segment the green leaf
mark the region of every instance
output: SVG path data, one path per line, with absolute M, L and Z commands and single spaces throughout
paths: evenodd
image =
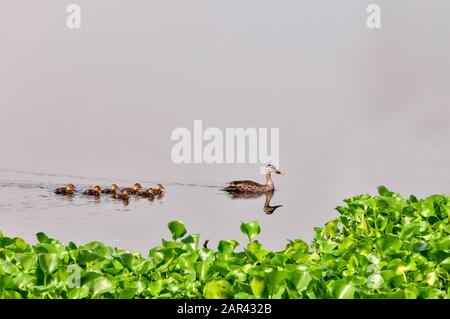
M 420 232 L 420 224 L 418 223 L 411 223 L 407 225 L 403 227 L 403 228 L 399 235 L 399 238 L 404 240 L 408 240 L 412 238 L 412 237 Z
M 331 237 L 335 236 L 338 232 L 338 228 L 339 220 L 337 219 L 329 221 L 326 225 L 326 229 L 330 237 Z
M 199 255 L 200 261 L 196 262 L 195 264 L 195 268 L 198 275 L 198 277 L 200 281 L 204 281 L 208 278 L 208 274 L 209 270 L 210 270 L 215 258 L 213 253 L 212 250 L 203 248 L 199 251 Z
M 27 249 L 28 247 L 28 245 L 23 239 L 19 238 L 15 238 L 15 245 L 17 249 L 18 247 L 18 250 L 22 251 Z
M 189 247 L 189 249 L 193 250 L 197 250 L 199 245 L 200 237 L 200 235 L 198 234 L 192 234 L 181 240 L 181 242 L 185 244 L 184 248 L 185 247 Z
M 354 296 L 355 291 L 355 287 L 350 283 L 348 283 L 342 280 L 337 280 L 332 283 L 332 291 L 333 297 L 337 298 L 338 299 L 352 299 Z
M 220 240 L 218 247 L 218 251 L 225 255 L 230 255 L 239 244 L 237 241 L 233 240 Z
M 35 254 L 31 253 L 17 253 L 15 257 L 22 269 L 26 272 L 32 269 L 36 266 L 37 262 L 37 259 Z
M 128 288 L 120 292 L 119 299 L 131 299 L 136 296 L 137 292 L 137 289 L 133 288 Z
M 206 283 L 203 290 L 203 294 L 206 299 L 227 299 L 232 298 L 232 294 L 231 290 L 232 288 L 231 284 L 227 281 L 223 279 L 218 279 L 220 280 L 214 280 Z
M 162 290 L 163 286 L 163 282 L 162 280 L 156 280 L 158 281 L 154 281 L 150 283 L 149 283 L 148 287 L 150 294 L 154 297 L 159 295 Z
M 94 297 L 99 296 L 108 292 L 114 291 L 114 285 L 111 281 L 111 280 L 104 276 L 99 275 L 85 282 L 86 287 L 88 287 L 92 293 Z
M 367 278 L 367 286 L 371 289 L 378 289 L 382 287 L 384 283 L 384 280 L 381 274 L 377 273 L 374 273 Z
M 402 242 L 397 236 L 388 234 L 383 237 L 378 239 L 376 243 L 378 247 L 382 252 L 386 252 L 388 250 L 398 251 L 401 247 L 402 246 Z
M 261 230 L 258 221 L 253 221 L 248 223 L 241 222 L 241 224 L 240 229 L 242 233 L 246 234 L 250 242 L 253 238 L 260 233 Z
M 49 274 L 53 273 L 57 268 L 58 266 L 58 258 L 57 254 L 53 253 L 42 253 L 44 254 L 40 254 L 38 258 L 40 267 L 44 272 L 44 273 Z
M 284 288 L 285 281 L 286 277 L 286 272 L 282 271 L 275 270 L 268 273 L 267 272 L 266 278 L 266 282 L 270 295 L 276 295 L 280 290 Z
M 186 229 L 184 223 L 181 221 L 173 221 L 169 223 L 168 226 L 169 229 L 172 234 L 172 239 L 175 240 L 182 237 L 186 234 Z
M 50 240 L 45 233 L 41 232 L 40 232 L 36 234 L 37 240 L 41 243 L 48 243 L 52 242 Z
M 23 299 L 20 293 L 16 291 L 10 290 L 2 290 L 4 291 L 0 291 L 0 295 L 1 299 Z
M 67 298 L 72 299 L 80 299 L 87 298 L 89 295 L 89 289 L 87 286 L 83 286 L 81 287 L 77 287 L 69 289 L 67 294 Z
M 250 285 L 252 292 L 255 297 L 260 298 L 263 296 L 264 288 L 265 290 L 265 285 L 264 281 L 255 277 L 253 277 L 250 283 Z
M 382 196 L 386 196 L 388 197 L 392 195 L 394 193 L 390 191 L 384 186 L 382 185 L 378 187 L 378 193 Z
M 0 275 L 6 274 L 10 275 L 14 275 L 13 276 L 19 273 L 19 270 L 15 264 L 6 260 L 0 259 Z
M 289 277 L 288 278 L 289 281 L 291 281 L 297 291 L 302 292 L 306 290 L 313 279 L 309 272 L 305 270 L 297 270 L 291 272 Z

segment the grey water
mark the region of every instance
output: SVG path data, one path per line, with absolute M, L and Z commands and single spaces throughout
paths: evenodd
M 36 233 L 42 231 L 65 242 L 101 241 L 113 246 L 144 252 L 170 235 L 165 225 L 172 220 L 184 220 L 189 233 L 199 233 L 214 246 L 222 239 L 235 238 L 243 245 L 248 240 L 239 232 L 240 221 L 260 220 L 262 231 L 257 238 L 269 249 L 282 249 L 288 239 L 301 238 L 310 242 L 315 228 L 338 215 L 334 208 L 346 198 L 361 193 L 376 193 L 376 186 L 384 185 L 405 195 L 414 194 L 418 196 L 450 192 L 450 43 L 448 39 L 450 2 L 446 1 L 379 1 L 383 10 L 382 29 L 370 30 L 365 25 L 367 3 L 363 1 L 260 1 L 129 1 L 125 4 L 117 0 L 80 1 L 83 19 L 81 30 L 69 30 L 65 25 L 66 5 L 60 1 L 45 0 L 37 2 L 0 0 L 0 230 L 7 236 L 18 236 L 34 243 Z M 193 128 L 193 120 L 201 119 L 205 127 L 230 128 L 280 128 L 280 167 L 287 175 L 274 177 L 276 189 L 270 205 L 282 205 L 271 216 L 264 212 L 265 198 L 232 199 L 219 189 L 229 181 L 237 179 L 265 180 L 259 172 L 261 164 L 174 164 L 170 155 L 174 142 L 169 138 L 176 127 Z M 162 200 L 131 199 L 128 207 L 103 195 L 99 200 L 78 195 L 70 198 L 53 195 L 53 189 L 70 181 L 80 189 L 114 183 L 127 187 L 138 181 L 146 187 L 161 182 L 167 189 Z

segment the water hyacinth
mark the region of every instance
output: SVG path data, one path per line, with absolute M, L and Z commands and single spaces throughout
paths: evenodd
M 242 223 L 240 228 L 250 241 L 240 249 L 237 240 L 221 240 L 215 250 L 199 246 L 200 238 L 198 234 L 187 235 L 186 226 L 178 220 L 168 224 L 173 240 L 163 240 L 161 246 L 150 249 L 147 256 L 110 247 L 98 242 L 92 242 L 82 246 L 71 243 L 66 245 L 41 233 L 37 234 L 38 243 L 32 246 L 19 238 L 9 238 L 0 233 L 0 297 L 5 298 L 448 298 L 450 294 L 449 280 L 450 260 L 450 196 L 434 195 L 420 200 L 413 196 L 406 198 L 381 186 L 377 196 L 361 195 L 345 200 L 345 205 L 336 208 L 340 216 L 315 229 L 315 237 L 310 245 L 299 239 L 289 241 L 283 250 L 276 252 L 267 250 L 255 239 L 261 230 L 258 222 Z

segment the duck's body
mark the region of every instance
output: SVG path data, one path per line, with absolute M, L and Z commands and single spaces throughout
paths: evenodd
M 268 179 L 268 183 L 264 184 L 262 184 L 252 181 L 249 180 L 235 181 L 230 182 L 229 185 L 223 190 L 230 192 L 244 192 L 257 193 L 261 193 L 274 190 L 274 186 L 272 181 L 269 177 Z
M 142 186 L 138 183 L 137 183 L 131 188 L 125 188 L 120 191 L 124 192 L 122 191 L 127 191 L 129 195 L 138 195 L 142 188 Z
M 275 189 L 274 184 L 272 180 L 271 174 L 274 173 L 279 174 L 283 174 L 278 170 L 271 164 L 266 166 L 265 173 L 266 171 L 266 183 L 262 184 L 252 181 L 248 180 L 244 180 L 234 181 L 230 182 L 228 186 L 223 189 L 228 192 L 233 192 L 254 193 L 262 193 L 272 191 Z
M 95 186 L 95 188 L 93 189 L 88 189 L 83 192 L 84 195 L 96 196 L 100 196 L 101 192 L 101 190 L 100 186 Z
M 54 192 L 55 194 L 66 195 L 73 195 L 75 187 L 73 184 L 69 183 L 66 187 L 60 187 L 55 189 Z
M 153 190 L 154 195 L 161 195 L 163 194 L 165 189 L 162 185 L 158 183 L 154 189 Z
M 146 193 L 152 196 L 161 196 L 164 192 L 165 188 L 160 184 L 157 184 L 155 188 L 149 188 L 144 192 L 141 193 Z
M 120 193 L 116 193 L 112 195 L 112 198 L 115 199 L 128 200 L 129 198 L 129 194 L 127 190 L 125 189 Z
M 58 187 L 60 188 L 56 188 L 54 191 L 55 194 L 64 194 L 64 195 L 68 193 L 67 188 L 68 187 Z
M 148 198 L 149 200 L 153 200 L 155 195 L 153 192 L 154 189 L 150 188 L 145 191 L 140 191 L 138 195 L 142 197 Z
M 118 186 L 116 184 L 112 184 L 111 188 L 102 189 L 101 193 L 108 194 L 116 194 L 117 190 L 118 190 Z

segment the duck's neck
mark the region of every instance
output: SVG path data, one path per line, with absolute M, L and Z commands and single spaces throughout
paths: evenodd
M 274 191 L 269 191 L 265 193 L 265 200 L 264 207 L 267 208 L 265 207 L 270 207 L 270 202 L 273 196 Z
M 269 190 L 274 190 L 274 186 L 271 176 L 271 174 L 266 174 L 266 186 L 268 189 Z

